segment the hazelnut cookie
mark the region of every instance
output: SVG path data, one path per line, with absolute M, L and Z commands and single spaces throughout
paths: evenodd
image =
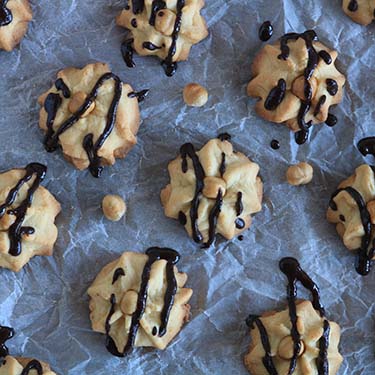
M 131 37 L 124 42 L 122 46 L 122 52 L 127 66 L 134 67 L 133 56 L 134 49 L 140 55 L 154 55 L 162 59 L 162 63 L 168 76 L 172 76 L 175 72 L 177 68 L 177 62 L 187 60 L 191 47 L 206 38 L 208 34 L 206 23 L 200 12 L 205 5 L 204 0 L 130 0 L 125 8 L 117 17 L 116 21 L 118 25 L 130 30 Z
M 293 258 L 283 258 L 280 262 L 280 269 L 288 277 L 288 308 L 280 312 L 270 311 L 260 316 L 250 315 L 246 321 L 251 330 L 251 336 L 252 340 L 249 351 L 244 360 L 246 367 L 252 375 L 284 375 L 288 374 L 301 375 L 335 375 L 338 371 L 343 359 L 338 350 L 338 346 L 340 338 L 340 328 L 337 324 L 326 319 L 325 312 L 320 300 L 319 289 L 313 281 L 301 268 L 297 260 Z M 312 301 L 304 300 L 297 300 L 297 281 L 312 293 Z
M 0 49 L 7 51 L 11 51 L 16 47 L 27 32 L 28 24 L 32 19 L 32 11 L 28 0 L 0 0 Z
M 357 272 L 363 275 L 367 275 L 370 270 L 372 261 L 375 257 L 375 180 L 373 168 L 367 164 L 363 164 L 356 169 L 353 175 L 340 183 L 337 190 L 332 194 L 327 213 L 327 218 L 329 222 L 336 224 L 336 229 L 338 233 L 343 240 L 344 244 L 349 250 L 357 253 L 356 266 Z
M 187 280 L 187 274 L 178 272 L 176 265 L 180 257 L 176 251 L 171 249 L 154 247 L 147 250 L 145 254 L 126 252 L 117 260 L 104 267 L 88 290 L 90 298 L 90 306 L 92 327 L 94 331 L 106 334 L 106 346 L 109 352 L 116 356 L 123 357 L 134 347 L 153 347 L 164 350 L 168 344 L 180 331 L 184 323 L 188 321 L 190 309 L 188 302 L 192 295 L 192 289 L 183 288 Z
M 196 243 L 204 242 L 204 247 L 211 246 L 217 233 L 222 235 L 227 239 L 231 239 L 251 226 L 252 219 L 251 215 L 261 210 L 261 206 L 263 191 L 262 179 L 258 176 L 259 166 L 243 154 L 234 151 L 228 134 L 222 134 L 216 139 L 211 140 L 197 152 L 191 143 L 184 144 L 180 149 L 180 155 L 168 165 L 168 169 L 170 177 L 170 183 L 161 191 L 161 200 L 166 217 L 178 219 Z
M 68 68 L 59 72 L 52 88 L 39 97 L 39 104 L 41 105 L 39 126 L 46 133 L 45 140 L 45 147 L 48 152 L 54 152 L 60 145 L 66 159 L 77 168 L 81 170 L 89 168 L 92 175 L 96 177 L 100 177 L 104 165 L 113 165 L 116 158 L 124 158 L 137 141 L 136 136 L 140 123 L 139 102 L 146 96 L 147 90 L 135 93 L 130 85 L 122 83 L 119 77 L 110 72 L 108 65 L 103 63 L 88 64 L 84 69 Z
M 14 271 L 18 271 L 33 257 L 37 255 L 52 255 L 54 244 L 57 238 L 58 230 L 54 224 L 55 218 L 59 213 L 61 209 L 60 205 L 50 192 L 40 185 L 45 177 L 47 169 L 44 165 L 37 163 L 31 163 L 23 169 L 13 169 L 0 174 L 0 267 L 8 268 Z
M 256 57 L 252 65 L 253 78 L 249 83 L 247 89 L 248 95 L 259 99 L 255 107 L 257 113 L 266 120 L 278 123 L 285 123 L 295 134 L 296 143 L 301 144 L 307 142 L 311 125 L 325 122 L 330 126 L 335 125 L 337 121 L 336 117 L 329 113 L 330 106 L 341 103 L 345 78 L 335 67 L 335 61 L 337 57 L 337 52 L 329 49 L 319 41 L 316 34 L 312 29 L 301 34 L 289 33 L 281 37 L 278 43 L 266 45 Z
M 375 0 L 343 0 L 343 9 L 346 14 L 354 21 L 360 24 L 365 25 L 369 25 L 375 18 Z
M 56 375 L 50 368 L 48 364 L 39 361 L 35 359 L 13 357 L 9 355 L 8 350 L 6 346 L 6 341 L 12 338 L 14 334 L 14 330 L 10 327 L 0 326 L 0 375 Z

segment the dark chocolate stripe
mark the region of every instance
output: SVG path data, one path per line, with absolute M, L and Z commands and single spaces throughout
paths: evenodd
M 330 330 L 330 326 L 329 322 L 325 318 L 323 328 L 323 332 L 322 336 L 319 341 L 319 356 L 316 360 L 317 367 L 318 371 L 318 375 L 328 375 L 329 373 L 328 351 L 329 343 Z
M 200 232 L 197 224 L 199 203 L 200 198 L 204 185 L 205 172 L 200 162 L 198 155 L 196 154 L 194 146 L 190 143 L 187 143 L 180 147 L 180 152 L 182 159 L 182 170 L 185 174 L 188 170 L 187 155 L 192 159 L 196 180 L 196 184 L 195 193 L 192 203 L 191 201 L 190 215 L 192 230 L 192 237 L 194 241 L 198 243 L 202 241 L 203 237 Z
M 133 58 L 134 51 L 133 46 L 134 39 L 131 38 L 124 41 L 121 45 L 121 53 L 124 60 L 127 66 L 127 67 L 132 68 L 136 66 L 134 61 Z
M 272 37 L 273 33 L 273 27 L 270 21 L 266 21 L 260 26 L 258 34 L 260 40 L 264 42 L 269 40 Z
M 280 270 L 288 277 L 287 299 L 288 297 L 289 314 L 292 325 L 291 334 L 294 344 L 293 355 L 290 361 L 290 365 L 288 374 L 291 375 L 295 370 L 297 363 L 298 355 L 301 349 L 301 337 L 298 331 L 297 322 L 296 300 L 297 296 L 297 281 L 301 282 L 303 286 L 311 292 L 312 296 L 312 304 L 315 309 L 319 311 L 321 316 L 324 317 L 324 308 L 320 301 L 319 288 L 313 281 L 301 268 L 297 260 L 293 258 L 281 258 L 280 265 Z M 319 355 L 320 360 L 322 359 L 320 353 Z
M 371 155 L 375 156 L 375 137 L 367 137 L 360 140 L 357 145 L 358 149 L 361 153 L 364 156 Z
M 265 109 L 270 110 L 274 110 L 280 105 L 283 100 L 285 96 L 286 90 L 286 82 L 284 79 L 280 79 L 278 82 L 277 86 L 272 89 L 266 99 L 264 103 L 264 105 Z
M 260 318 L 256 316 L 249 316 L 245 323 L 251 328 L 254 328 L 254 323 L 255 323 L 259 331 L 262 344 L 263 348 L 265 352 L 265 356 L 262 359 L 263 364 L 267 371 L 269 375 L 278 375 L 278 373 L 273 362 L 271 351 L 271 347 L 267 331 Z
M 14 336 L 14 332 L 13 328 L 8 327 L 0 325 L 0 359 L 6 357 L 9 353 L 7 346 L 6 347 L 6 342 Z
M 149 24 L 153 26 L 155 25 L 156 17 L 157 13 L 161 10 L 166 8 L 166 4 L 164 0 L 153 0 L 151 7 L 151 13 L 149 21 Z
M 317 116 L 320 112 L 323 105 L 325 104 L 326 100 L 326 96 L 324 95 L 322 95 L 319 99 L 317 104 L 314 110 L 314 116 Z
M 358 11 L 358 4 L 357 0 L 351 0 L 348 6 L 348 10 L 352 12 L 354 12 Z
M 217 222 L 219 216 L 221 212 L 223 201 L 223 196 L 222 191 L 223 190 L 219 189 L 214 206 L 212 208 L 209 214 L 209 233 L 208 231 L 209 236 L 208 240 L 204 245 L 205 248 L 209 248 L 212 244 L 215 238 Z
M 107 115 L 106 127 L 94 144 L 92 133 L 86 135 L 83 141 L 83 147 L 86 152 L 90 162 L 90 172 L 95 177 L 100 177 L 103 169 L 101 165 L 101 159 L 98 155 L 98 151 L 103 145 L 111 133 L 115 125 L 118 106 L 122 93 L 122 83 L 119 77 L 111 73 L 106 73 L 101 76 L 79 110 L 64 122 L 59 127 L 55 132 L 53 126 L 57 111 L 62 102 L 57 99 L 56 94 L 49 94 L 46 99 L 45 108 L 47 112 L 47 132 L 45 140 L 45 146 L 48 152 L 52 152 L 57 149 L 59 142 L 59 137 L 66 131 L 79 121 L 82 116 L 97 98 L 100 88 L 107 80 L 114 80 L 115 84 L 115 89 L 114 96 Z
M 40 362 L 34 359 L 30 361 L 23 370 L 21 374 L 22 375 L 28 375 L 32 370 L 36 371 L 38 375 L 42 375 L 43 374 L 43 370 L 42 366 Z
M 13 20 L 13 16 L 11 11 L 7 7 L 8 0 L 0 0 L 0 27 L 9 25 Z
M 152 43 L 152 42 L 147 41 L 142 44 L 143 48 L 149 50 L 149 51 L 153 51 L 163 48 L 161 47 L 160 47 Z
M 143 12 L 145 5 L 145 1 L 143 0 L 131 0 L 132 2 L 132 8 L 133 14 L 139 14 Z
M 130 92 L 128 95 L 129 98 L 133 98 L 136 97 L 139 103 L 143 101 L 147 96 L 149 94 L 149 90 L 147 89 L 136 92 Z
M 166 271 L 167 279 L 167 286 L 164 298 L 164 305 L 161 314 L 161 323 L 159 333 L 159 337 L 163 336 L 166 332 L 170 312 L 174 302 L 174 297 L 177 290 L 177 283 L 175 279 L 173 266 L 178 263 L 180 256 L 174 249 L 152 247 L 145 252 L 149 257 L 143 269 L 140 288 L 137 301 L 136 309 L 132 316 L 131 324 L 129 329 L 127 342 L 122 352 L 119 351 L 110 335 L 110 320 L 115 310 L 116 298 L 113 293 L 111 297 L 111 307 L 105 323 L 107 337 L 106 342 L 106 346 L 109 352 L 118 357 L 124 357 L 127 352 L 133 347 L 140 324 L 140 321 L 144 313 L 146 306 L 148 294 L 148 285 L 152 266 L 154 262 L 163 259 L 167 261 Z
M 117 268 L 114 273 L 113 275 L 112 284 L 112 285 L 116 283 L 116 282 L 120 277 L 125 276 L 125 272 L 123 268 Z
M 219 169 L 219 171 L 222 178 L 226 170 L 226 156 L 224 152 L 222 152 L 222 158 L 221 163 Z
M 13 224 L 9 227 L 8 232 L 10 243 L 9 254 L 13 256 L 18 256 L 22 253 L 22 248 L 21 244 L 23 235 L 28 234 L 32 234 L 36 231 L 31 227 L 22 227 L 28 208 L 31 206 L 34 194 L 45 177 L 47 167 L 38 163 L 31 163 L 25 167 L 25 176 L 19 180 L 15 187 L 11 189 L 4 203 L 0 207 L 0 218 L 3 217 L 9 207 L 14 203 L 19 192 L 23 185 L 29 181 L 35 176 L 35 178 L 30 188 L 28 188 L 26 198 L 21 202 L 17 208 L 11 209 L 7 213 L 16 217 L 16 218 Z
M 362 275 L 366 275 L 370 272 L 371 266 L 371 262 L 375 249 L 375 239 L 369 252 L 368 248 L 370 247 L 371 235 L 371 222 L 370 215 L 367 209 L 366 203 L 363 198 L 359 191 L 352 187 L 347 187 L 345 188 L 336 190 L 331 197 L 329 205 L 332 210 L 337 211 L 337 205 L 334 201 L 334 199 L 337 195 L 343 191 L 346 191 L 353 199 L 356 203 L 359 210 L 360 215 L 365 234 L 362 238 L 361 242 L 361 246 L 357 253 L 356 268 L 357 272 Z
M 333 79 L 327 79 L 326 81 L 327 89 L 328 93 L 332 96 L 335 96 L 337 94 L 338 90 L 338 86 L 337 82 Z
M 242 192 L 238 192 L 237 195 L 237 200 L 235 206 L 237 216 L 240 216 L 242 214 L 243 210 L 242 196 Z
M 58 91 L 62 91 L 64 97 L 66 98 L 70 98 L 71 94 L 69 87 L 67 86 L 63 80 L 64 79 L 59 78 L 55 83 L 55 86 Z
M 332 58 L 330 54 L 326 51 L 325 50 L 321 50 L 318 54 L 321 59 L 328 65 L 330 65 L 332 62 Z
M 182 11 L 185 5 L 185 0 L 177 0 L 176 11 L 176 17 L 173 31 L 171 36 L 172 40 L 166 59 L 162 63 L 165 67 L 165 72 L 167 76 L 173 76 L 177 69 L 177 62 L 173 62 L 173 58 L 176 52 L 177 42 L 178 36 L 180 31 L 182 20 Z

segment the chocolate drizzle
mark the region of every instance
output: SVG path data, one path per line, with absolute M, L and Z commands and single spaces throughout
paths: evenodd
M 370 245 L 371 239 L 371 222 L 370 215 L 365 202 L 360 192 L 352 187 L 347 187 L 340 189 L 336 190 L 331 197 L 329 207 L 334 211 L 338 210 L 337 204 L 334 202 L 334 198 L 343 191 L 346 191 L 353 199 L 358 207 L 363 227 L 365 233 L 361 241 L 361 247 L 358 249 L 357 254 L 356 264 L 355 268 L 358 273 L 364 276 L 369 274 L 371 268 L 372 258 L 374 254 L 375 250 L 375 239 L 373 242 L 370 250 L 368 250 Z
M 63 80 L 63 79 L 60 78 L 56 80 L 55 85 L 55 86 L 58 91 L 62 91 L 64 97 L 66 98 L 70 98 L 71 94 L 69 87 L 67 86 Z
M 352 12 L 356 12 L 358 9 L 358 4 L 357 0 L 351 0 L 349 4 L 348 5 L 348 10 Z
M 235 206 L 236 211 L 236 215 L 239 216 L 242 214 L 243 210 L 242 196 L 242 192 L 238 192 L 237 195 L 237 200 Z
M 221 176 L 222 178 L 226 170 L 226 156 L 224 152 L 222 152 L 222 159 L 219 170 Z
M 113 276 L 112 285 L 116 283 L 116 282 L 120 277 L 125 276 L 125 272 L 123 268 L 117 268 L 114 273 Z
M 264 103 L 264 105 L 265 109 L 270 110 L 275 110 L 280 104 L 283 100 L 285 96 L 286 90 L 286 82 L 284 79 L 280 79 L 278 82 L 277 86 L 272 89 L 266 99 Z
M 280 269 L 288 278 L 287 296 L 290 319 L 292 325 L 291 334 L 294 346 L 292 359 L 291 357 L 288 375 L 293 374 L 296 368 L 298 356 L 301 350 L 301 336 L 298 330 L 297 322 L 298 318 L 297 313 L 297 282 L 299 282 L 307 289 L 311 292 L 312 298 L 312 306 L 320 313 L 321 317 L 325 317 L 325 310 L 320 301 L 319 288 L 313 281 L 301 268 L 297 260 L 290 257 L 281 259 L 279 263 Z M 265 353 L 263 359 L 263 363 L 269 375 L 278 375 L 277 371 L 272 361 L 271 348 L 267 331 L 260 318 L 256 316 L 250 315 L 246 322 L 249 327 L 254 328 L 254 322 L 257 326 Z M 319 342 L 319 354 L 316 360 L 319 375 L 329 375 L 328 355 L 328 351 L 330 330 L 330 326 L 328 320 L 324 319 L 323 332 Z
M 32 370 L 36 371 L 38 375 L 42 375 L 43 374 L 43 370 L 42 366 L 40 362 L 34 359 L 30 361 L 23 370 L 21 374 L 22 375 L 28 375 Z
M 171 45 L 170 45 L 166 59 L 162 63 L 164 66 L 166 75 L 170 77 L 173 76 L 177 69 L 177 62 L 173 62 L 173 58 L 176 52 L 177 45 L 177 41 L 181 26 L 182 20 L 182 11 L 185 5 L 185 0 L 177 0 L 176 11 L 176 17 L 173 31 L 171 36 L 172 40 Z
M 134 50 L 132 44 L 133 46 L 134 39 L 131 38 L 124 41 L 121 46 L 121 50 L 122 56 L 127 66 L 127 67 L 132 68 L 136 66 L 134 60 L 133 61 L 133 56 Z
M 6 342 L 14 336 L 14 332 L 13 328 L 8 327 L 0 325 L 0 359 L 6 357 L 9 353 L 7 346 L 6 347 Z
M 271 148 L 275 150 L 278 150 L 280 148 L 280 144 L 278 140 L 272 140 L 270 146 L 271 144 Z
M 272 36 L 273 34 L 273 27 L 270 21 L 266 21 L 260 26 L 258 34 L 260 40 L 264 42 L 268 41 Z
M 318 54 L 321 59 L 328 65 L 330 65 L 332 62 L 332 58 L 330 54 L 326 51 L 325 50 L 321 50 Z
M 219 189 L 214 206 L 212 208 L 209 214 L 209 237 L 208 241 L 204 244 L 204 248 L 209 248 L 212 244 L 214 240 L 218 217 L 220 213 L 222 208 L 223 200 L 222 190 L 220 189 Z
M 98 154 L 98 152 L 112 132 L 116 122 L 116 117 L 118 106 L 122 93 L 122 83 L 119 77 L 111 73 L 105 73 L 98 80 L 93 89 L 77 112 L 62 123 L 56 131 L 53 128 L 54 122 L 58 109 L 61 104 L 61 98 L 52 93 L 47 96 L 44 106 L 47 113 L 47 131 L 44 143 L 47 151 L 52 152 L 58 148 L 59 140 L 60 135 L 61 135 L 79 121 L 82 116 L 97 98 L 100 88 L 107 80 L 113 80 L 115 84 L 114 96 L 108 112 L 106 125 L 104 130 L 94 144 L 92 133 L 85 135 L 83 142 L 83 147 L 86 152 L 90 162 L 89 170 L 94 177 L 100 177 L 103 169 L 101 165 L 101 159 Z
M 375 157 L 375 137 L 368 137 L 360 140 L 357 145 L 358 149 L 361 153 L 363 156 L 372 155 Z
M 270 375 L 278 375 L 278 373 L 273 362 L 271 351 L 271 347 L 269 339 L 268 334 L 265 327 L 262 322 L 258 316 L 251 315 L 246 319 L 246 323 L 249 327 L 254 329 L 254 323 L 255 323 L 259 331 L 261 339 L 262 344 L 265 352 L 265 356 L 262 359 L 263 364 L 266 369 Z
M 167 286 L 164 298 L 164 305 L 160 315 L 161 323 L 158 335 L 160 338 L 166 334 L 167 326 L 171 309 L 172 309 L 177 288 L 177 283 L 174 274 L 174 267 L 178 262 L 181 256 L 173 249 L 152 247 L 145 252 L 149 257 L 144 267 L 142 274 L 140 289 L 138 293 L 138 298 L 135 312 L 133 313 L 131 323 L 128 334 L 128 340 L 122 352 L 118 350 L 114 341 L 110 335 L 110 321 L 115 311 L 116 298 L 114 294 L 111 295 L 111 307 L 105 325 L 107 338 L 106 341 L 106 346 L 109 352 L 118 357 L 124 357 L 127 352 L 133 347 L 143 314 L 146 308 L 148 293 L 148 286 L 152 265 L 157 261 L 163 259 L 167 261 L 166 270 Z M 154 326 L 152 333 L 156 335 L 155 328 Z
M 314 47 L 313 42 L 318 41 L 318 38 L 314 30 L 308 30 L 301 34 L 295 33 L 289 33 L 280 38 L 280 44 L 281 54 L 277 57 L 286 61 L 289 56 L 290 51 L 288 43 L 291 40 L 295 41 L 301 38 L 305 41 L 306 48 L 308 53 L 308 58 L 307 65 L 304 72 L 304 92 L 305 98 L 301 102 L 300 109 L 297 118 L 300 129 L 295 135 L 296 144 L 302 144 L 307 141 L 309 134 L 309 130 L 312 124 L 312 121 L 306 122 L 305 118 L 311 107 L 312 93 L 312 88 L 310 82 L 309 82 L 319 62 L 319 57 L 323 58 L 326 63 L 330 63 L 326 54 L 322 53 L 318 54 Z
M 149 24 L 153 26 L 155 25 L 156 17 L 157 13 L 161 10 L 166 8 L 166 4 L 164 0 L 153 0 L 151 7 L 151 13 L 149 21 Z
M 3 26 L 9 25 L 13 20 L 13 16 L 11 11 L 7 7 L 8 0 L 0 0 L 0 27 Z
M 326 82 L 327 86 L 327 90 L 328 92 L 331 96 L 335 96 L 337 94 L 338 90 L 338 86 L 337 82 L 333 79 L 327 79 Z
M 142 44 L 143 48 L 147 49 L 148 50 L 153 51 L 163 48 L 158 46 L 157 46 L 151 42 L 147 41 Z
M 145 5 L 145 1 L 143 0 L 131 0 L 132 4 L 132 10 L 134 14 L 139 14 L 143 12 Z
M 314 116 L 317 116 L 320 112 L 323 105 L 325 104 L 326 100 L 326 96 L 324 95 L 322 95 L 319 99 L 317 104 L 314 110 Z
M 128 95 L 129 98 L 133 98 L 136 97 L 139 103 L 144 101 L 144 100 L 147 96 L 149 94 L 149 90 L 147 89 L 136 92 L 130 92 Z
M 220 134 L 219 134 L 217 138 L 223 142 L 224 141 L 230 141 L 231 139 L 231 135 L 227 133 L 222 133 Z
M 336 116 L 332 114 L 328 114 L 328 115 L 327 119 L 325 123 L 327 126 L 332 127 L 336 125 L 337 123 L 337 118 Z
M 199 230 L 197 221 L 198 217 L 198 211 L 200 198 L 204 185 L 205 172 L 200 162 L 198 155 L 196 154 L 194 146 L 190 143 L 187 143 L 180 147 L 180 152 L 182 160 L 182 170 L 185 174 L 188 169 L 187 156 L 189 156 L 192 161 L 196 179 L 196 183 L 195 194 L 193 199 L 191 203 L 190 214 L 191 223 L 192 227 L 192 237 L 195 242 L 200 243 L 203 239 L 203 237 Z
M 25 174 L 10 191 L 4 203 L 0 207 L 0 218 L 3 217 L 6 212 L 10 215 L 14 215 L 16 218 L 13 224 L 9 227 L 8 232 L 10 243 L 9 254 L 13 256 L 18 256 L 22 253 L 22 248 L 21 244 L 23 235 L 31 235 L 36 231 L 31 227 L 22 227 L 28 208 L 31 206 L 34 194 L 45 177 L 47 167 L 38 163 L 30 163 L 25 168 Z M 15 201 L 19 192 L 23 185 L 31 180 L 34 175 L 35 175 L 34 181 L 28 190 L 25 199 L 16 208 L 7 210 Z

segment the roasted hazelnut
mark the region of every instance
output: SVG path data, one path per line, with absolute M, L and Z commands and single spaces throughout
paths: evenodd
M 313 175 L 313 169 L 311 165 L 305 162 L 301 162 L 301 163 L 289 167 L 286 174 L 286 177 L 289 184 L 295 186 L 306 184 L 307 184 L 312 181 Z
M 103 212 L 106 218 L 112 221 L 119 221 L 124 215 L 126 211 L 126 205 L 124 201 L 120 196 L 116 195 L 106 195 L 103 200 L 102 202 L 102 206 Z
M 185 102 L 188 106 L 199 107 L 200 107 L 206 104 L 208 100 L 208 91 L 202 86 L 196 83 L 191 83 L 187 85 L 186 85 L 183 91 L 183 97 Z

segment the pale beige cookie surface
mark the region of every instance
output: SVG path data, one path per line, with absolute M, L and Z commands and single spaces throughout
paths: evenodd
M 368 214 L 368 221 L 370 221 L 370 234 L 369 249 L 372 248 L 372 240 L 375 235 L 375 181 L 373 169 L 369 165 L 365 164 L 356 168 L 355 173 L 347 179 L 341 182 L 337 191 L 333 194 L 330 205 L 327 212 L 327 218 L 329 222 L 336 224 L 336 228 L 338 233 L 343 240 L 344 245 L 351 251 L 355 251 L 361 248 L 362 244 L 362 240 L 365 235 L 365 228 L 362 221 L 361 212 L 363 208 L 365 218 Z M 360 206 L 363 201 L 364 207 Z
M 302 34 L 291 33 L 285 35 L 276 43 L 267 45 L 258 53 L 252 65 L 252 79 L 249 83 L 247 89 L 248 95 L 259 99 L 255 107 L 257 113 L 266 120 L 278 123 L 285 123 L 293 132 L 297 132 L 296 141 L 300 144 L 306 142 L 311 125 L 326 122 L 332 127 L 335 122 L 335 117 L 329 114 L 330 107 L 341 102 L 345 78 L 335 67 L 337 52 L 330 49 L 318 41 L 316 34 L 312 29 Z
M 245 357 L 245 364 L 251 375 L 270 375 L 264 365 L 265 352 L 262 340 L 262 335 L 259 327 L 264 328 L 269 342 L 272 361 L 277 373 L 285 375 L 288 373 L 293 355 L 294 345 L 291 333 L 292 327 L 289 312 L 289 308 L 280 312 L 268 312 L 257 318 L 260 323 L 254 323 L 250 333 L 252 339 L 249 352 Z M 293 375 L 318 375 L 317 359 L 319 355 L 319 342 L 323 334 L 325 322 L 325 318 L 321 316 L 318 311 L 314 309 L 310 301 L 303 300 L 296 303 L 297 325 L 300 336 L 301 343 L 296 365 Z M 333 375 L 337 373 L 341 364 L 343 359 L 338 350 L 338 346 L 340 338 L 340 328 L 335 322 L 327 321 L 329 324 L 329 329 L 327 355 L 329 370 L 329 375 Z
M 225 134 L 209 141 L 200 151 L 196 151 L 190 142 L 181 147 L 179 156 L 169 164 L 168 169 L 170 177 L 170 183 L 161 191 L 161 200 L 166 217 L 178 219 L 185 227 L 190 236 L 198 243 L 203 242 L 205 247 L 209 247 L 213 242 L 216 234 L 220 234 L 227 239 L 231 239 L 250 227 L 252 220 L 251 215 L 261 210 L 263 187 L 262 181 L 258 176 L 259 166 L 248 159 L 244 154 L 234 151 L 229 136 Z
M 375 18 L 375 0 L 343 0 L 343 9 L 346 14 L 354 21 L 360 24 L 365 25 L 369 25 Z
M 43 362 L 38 361 L 34 359 L 24 358 L 17 358 L 10 356 L 6 356 L 3 363 L 4 364 L 0 365 L 0 375 L 20 375 L 25 374 L 25 370 L 27 375 L 56 375 L 56 373 L 51 370 L 49 365 Z
M 204 39 L 208 34 L 206 23 L 200 12 L 204 5 L 204 0 L 139 0 L 128 2 L 128 6 L 119 14 L 116 20 L 117 24 L 130 30 L 131 37 L 127 42 L 128 55 L 127 64 L 132 67 L 131 54 L 132 48 L 140 55 L 154 55 L 162 59 L 166 68 L 167 75 L 173 75 L 175 68 L 175 62 L 185 60 L 188 58 L 192 45 L 196 44 Z
M 183 288 L 187 280 L 187 274 L 178 272 L 176 265 L 179 259 L 179 254 L 173 250 L 169 249 L 151 248 L 145 254 L 126 252 L 117 260 L 105 266 L 98 275 L 88 291 L 90 298 L 90 316 L 93 330 L 107 335 L 106 346 L 109 352 L 117 356 L 125 356 L 132 347 L 153 347 L 164 350 L 168 344 L 178 333 L 189 317 L 190 308 L 188 302 L 192 295 L 192 289 Z
M 0 5 L 0 49 L 11 51 L 16 47 L 27 32 L 28 24 L 32 19 L 32 11 L 28 0 L 3 0 Z
M 88 65 L 82 69 L 68 68 L 58 72 L 56 84 L 39 98 L 39 104 L 41 105 L 39 126 L 43 129 L 46 134 L 45 145 L 47 150 L 51 152 L 61 146 L 64 157 L 80 170 L 90 168 L 90 172 L 96 177 L 100 176 L 103 165 L 113 165 L 116 158 L 124 158 L 137 141 L 136 136 L 140 123 L 140 117 L 137 92 L 136 94 L 130 85 L 122 83 L 120 79 L 111 72 L 107 64 L 97 63 Z
M 0 267 L 8 268 L 14 271 L 18 271 L 33 257 L 37 255 L 52 255 L 54 244 L 57 238 L 58 231 L 54 223 L 56 217 L 61 210 L 60 205 L 49 191 L 40 185 L 44 177 L 46 171 L 46 167 L 37 163 L 28 164 L 25 169 L 13 169 L 0 174 Z

